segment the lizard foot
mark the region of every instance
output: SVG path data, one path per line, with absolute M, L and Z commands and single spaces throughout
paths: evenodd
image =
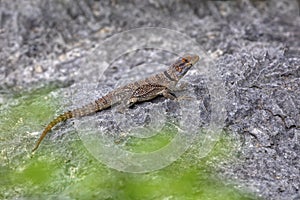
M 177 86 L 175 90 L 174 89 L 175 92 L 182 91 L 186 90 L 188 88 L 189 84 L 188 82 L 180 82 L 182 83 L 178 86 Z
M 197 100 L 193 97 L 187 96 L 181 96 L 177 98 L 176 97 L 176 101 L 180 101 L 187 100 L 191 101 L 192 100 Z

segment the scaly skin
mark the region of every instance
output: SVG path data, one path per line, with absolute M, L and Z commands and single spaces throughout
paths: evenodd
M 32 151 L 36 151 L 40 144 L 49 131 L 57 124 L 71 118 L 76 118 L 88 115 L 97 112 L 101 111 L 110 107 L 127 99 L 125 103 L 128 107 L 136 103 L 150 100 L 160 95 L 173 100 L 177 97 L 170 92 L 175 88 L 177 83 L 200 58 L 196 55 L 186 55 L 176 60 L 167 70 L 163 72 L 146 78 L 146 79 L 137 81 L 118 88 L 110 92 L 106 95 L 80 108 L 70 111 L 68 111 L 60 115 L 49 123 L 44 130 L 41 135 Z

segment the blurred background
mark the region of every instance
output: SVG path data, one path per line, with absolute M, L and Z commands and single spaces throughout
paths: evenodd
M 172 0 L 143 1 L 123 0 L 95 1 L 91 0 L 55 0 L 51 1 L 35 0 L 18 1 L 0 0 L 0 7 L 0 192 L 1 199 L 138 199 L 300 199 L 300 149 L 299 145 L 300 127 L 300 36 L 299 1 L 289 0 L 246 0 L 224 1 Z M 93 158 L 81 143 L 70 122 L 60 127 L 61 133 L 47 139 L 45 146 L 37 155 L 32 156 L 30 151 L 37 137 L 43 128 L 53 117 L 72 105 L 67 99 L 74 90 L 74 84 L 83 79 L 87 80 L 96 78 L 92 71 L 87 71 L 84 75 L 77 71 L 80 66 L 88 64 L 84 57 L 105 39 L 123 31 L 143 27 L 156 27 L 172 29 L 190 36 L 201 46 L 217 65 L 227 93 L 227 111 L 224 132 L 213 150 L 207 157 L 199 159 L 196 154 L 200 151 L 195 145 L 179 160 L 165 169 L 145 174 L 129 174 L 110 169 Z M 127 66 L 134 65 L 139 61 L 133 59 L 119 63 Z M 122 74 L 122 70 L 109 71 L 111 76 Z M 157 145 L 163 138 L 157 138 L 150 145 Z M 112 83 L 103 90 L 111 90 Z M 79 98 L 85 99 L 84 92 Z

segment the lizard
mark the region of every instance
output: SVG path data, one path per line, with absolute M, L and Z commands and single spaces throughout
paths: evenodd
M 119 87 L 115 89 L 98 99 L 92 102 L 74 110 L 65 112 L 54 119 L 46 126 L 36 143 L 32 151 L 33 152 L 37 150 L 42 141 L 47 134 L 53 127 L 59 123 L 71 118 L 77 118 L 92 114 L 107 109 L 116 104 L 121 103 L 122 98 L 124 102 L 124 96 L 126 96 L 125 101 L 125 106 L 130 107 L 134 104 L 140 102 L 148 101 L 157 97 L 158 96 L 162 96 L 168 99 L 174 100 L 177 98 L 173 92 L 176 88 L 178 81 L 188 72 L 190 68 L 198 62 L 200 56 L 191 54 L 187 54 L 179 58 L 164 71 L 160 73 L 150 76 L 142 80 L 136 81 L 128 84 L 124 86 Z

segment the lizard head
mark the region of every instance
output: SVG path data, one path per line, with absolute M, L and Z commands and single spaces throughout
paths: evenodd
M 192 66 L 198 62 L 199 58 L 199 56 L 198 55 L 194 55 L 188 54 L 190 55 L 185 55 L 179 58 L 171 67 L 174 74 L 178 80 L 184 76 L 189 70 Z

